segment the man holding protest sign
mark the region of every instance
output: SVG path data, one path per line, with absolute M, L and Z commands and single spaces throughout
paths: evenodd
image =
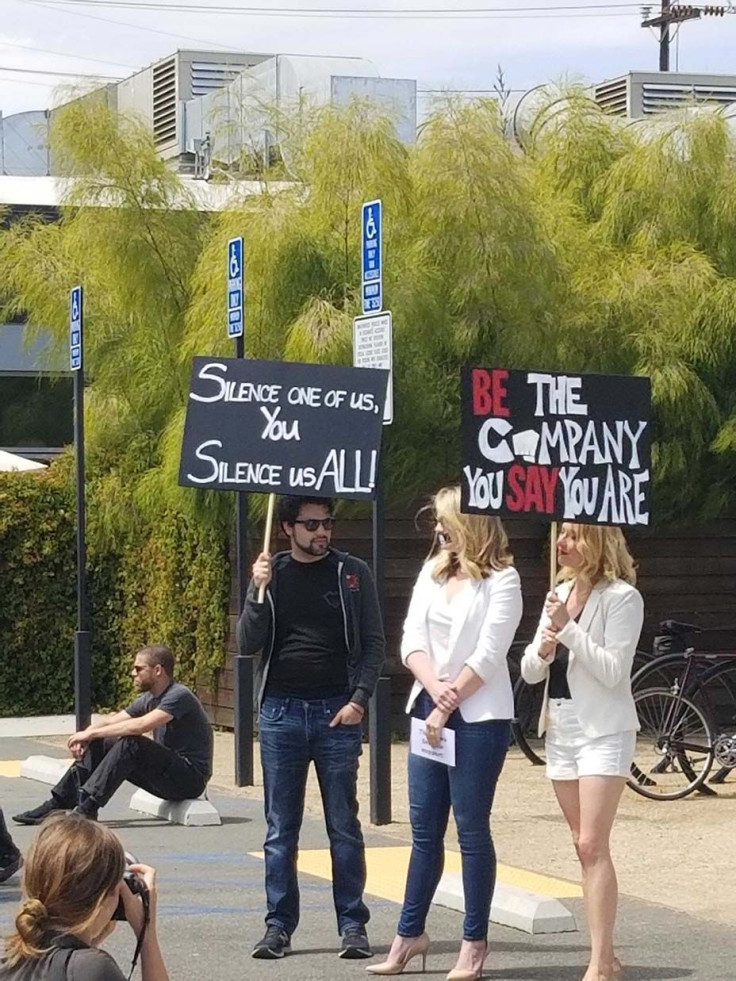
M 267 908 L 265 936 L 254 946 L 253 957 L 274 960 L 290 952 L 290 939 L 299 922 L 299 893 L 295 866 L 310 761 L 316 765 L 331 848 L 334 903 L 342 942 L 340 957 L 361 958 L 372 956 L 365 928 L 370 914 L 362 898 L 365 885 L 365 849 L 358 815 L 357 774 L 362 738 L 362 720 L 384 660 L 384 637 L 376 588 L 369 567 L 361 560 L 332 548 L 333 502 L 328 498 L 285 496 L 279 502 L 279 524 L 290 540 L 290 550 L 271 557 L 266 551 L 258 556 L 237 630 L 241 654 L 261 653 L 259 697 L 259 727 L 268 831 L 265 846 Z M 265 602 L 258 602 L 258 592 L 266 586 Z
M 614 954 L 613 939 L 617 906 L 617 881 L 608 844 L 619 801 L 634 758 L 638 720 L 631 688 L 631 668 L 643 621 L 643 600 L 635 586 L 635 568 L 620 526 L 647 526 L 649 521 L 651 389 L 647 378 L 513 371 L 472 367 L 463 372 L 463 509 L 472 513 L 525 514 L 551 521 L 550 588 L 534 639 L 527 647 L 520 667 L 527 684 L 546 683 L 538 732 L 546 735 L 547 770 L 581 862 L 584 892 L 591 939 L 591 955 L 583 981 L 616 981 L 622 968 Z M 558 538 L 556 521 L 564 521 Z

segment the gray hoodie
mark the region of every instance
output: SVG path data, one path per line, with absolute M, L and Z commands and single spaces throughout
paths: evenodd
M 370 569 L 365 562 L 345 552 L 329 549 L 328 560 L 336 567 L 348 658 L 348 680 L 351 691 L 350 700 L 359 705 L 366 706 L 382 670 L 385 654 L 385 641 L 376 588 Z M 289 560 L 290 552 L 285 551 L 276 554 L 271 561 L 273 573 L 263 605 L 257 602 L 258 589 L 252 580 L 249 584 L 245 604 L 237 626 L 237 638 L 241 655 L 261 654 L 259 676 L 256 686 L 258 706 L 263 698 L 275 636 L 274 624 L 277 613 L 277 570 Z

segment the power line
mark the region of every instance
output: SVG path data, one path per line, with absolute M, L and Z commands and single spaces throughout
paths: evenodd
M 76 54 L 54 50 L 19 44 L 14 42 L 0 41 L 0 48 L 12 48 L 29 51 L 55 55 L 76 60 L 83 60 L 100 64 L 115 65 L 119 65 L 132 68 L 140 68 L 138 65 L 116 61 L 112 61 Z
M 114 81 L 121 81 L 123 76 L 114 76 L 85 73 L 80 73 L 61 71 L 45 70 L 4 66 L 0 66 L 1 71 L 23 74 L 46 75 L 61 77 L 82 78 L 90 78 Z
M 48 91 L 49 88 L 53 88 L 53 83 L 49 82 L 48 83 L 26 79 L 20 80 L 20 79 L 0 77 L 0 83 L 12 84 L 14 85 L 31 86 L 42 87 Z
M 47 9 L 62 13 L 66 16 L 71 16 L 127 28 L 144 32 L 205 45 L 209 47 L 221 48 L 232 51 L 240 51 L 241 48 L 224 43 L 141 25 L 98 16 L 69 9 L 63 9 L 43 0 L 14 0 L 16 2 L 37 7 L 43 7 Z
M 623 15 L 639 10 L 641 3 L 607 1 L 599 3 L 529 5 L 509 7 L 499 6 L 459 8 L 454 7 L 414 8 L 407 7 L 387 8 L 358 8 L 350 9 L 331 7 L 269 7 L 233 4 L 189 3 L 179 2 L 166 3 L 159 0 L 45 0 L 44 6 L 62 8 L 73 6 L 135 10 L 146 12 L 168 12 L 227 15 L 232 14 L 268 17 L 288 17 L 364 19 L 496 19 L 523 19 L 529 15 L 564 18 L 570 16 L 612 15 L 616 11 Z

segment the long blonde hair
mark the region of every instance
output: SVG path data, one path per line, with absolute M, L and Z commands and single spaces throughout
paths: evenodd
M 43 943 L 53 934 L 82 934 L 91 926 L 111 892 L 122 879 L 125 868 L 125 854 L 121 843 L 114 833 L 102 825 L 79 816 L 69 815 L 47 820 L 39 832 L 27 856 L 23 876 L 23 891 L 25 899 L 15 921 L 15 932 L 5 939 L 5 951 L 9 967 L 40 956 L 49 948 Z
M 621 529 L 613 526 L 579 524 L 566 522 L 573 530 L 577 548 L 583 558 L 583 565 L 577 569 L 563 566 L 558 575 L 558 581 L 562 582 L 579 577 L 593 586 L 603 579 L 610 581 L 620 579 L 632 585 L 636 583 L 636 567 Z
M 461 488 L 457 485 L 441 488 L 434 496 L 431 504 L 435 517 L 446 526 L 457 546 L 452 552 L 444 550 L 436 554 L 434 547 L 429 557 L 436 556 L 431 574 L 436 581 L 460 571 L 475 580 L 488 577 L 492 571 L 500 570 L 512 564 L 513 560 L 505 530 L 499 518 L 488 515 L 465 514 L 461 512 Z

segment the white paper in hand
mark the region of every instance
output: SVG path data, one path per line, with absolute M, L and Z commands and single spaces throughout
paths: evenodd
M 427 739 L 425 722 L 412 717 L 410 736 L 410 753 L 454 767 L 455 763 L 455 731 L 447 728 L 442 728 L 440 745 L 436 748 L 431 745 Z

